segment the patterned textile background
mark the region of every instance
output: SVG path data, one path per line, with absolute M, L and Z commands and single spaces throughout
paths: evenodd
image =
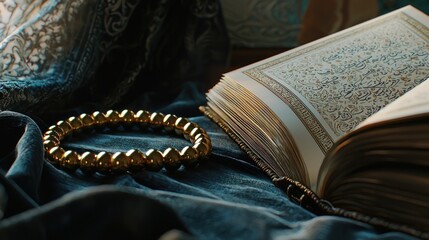
M 298 45 L 297 38 L 300 30 L 302 18 L 306 9 L 308 4 L 308 0 L 236 0 L 232 1 L 228 0 L 222 0 L 221 2 L 229 35 L 233 46 L 242 47 L 267 47 L 288 48 L 293 47 Z
M 229 44 L 218 2 L 206 0 L 186 0 L 182 1 L 166 0 L 88 0 L 60 1 L 48 0 L 35 1 L 0 1 L 0 109 L 16 110 L 27 112 L 50 112 L 89 103 L 96 105 L 100 108 L 131 101 L 136 96 L 144 95 L 153 100 L 159 96 L 160 101 L 176 94 L 185 80 L 201 81 L 209 65 L 223 65 L 227 62 Z
M 426 0 L 297 0 L 236 0 L 232 1 L 228 0 L 221 0 L 226 25 L 231 42 L 234 47 L 265 48 L 291 48 L 327 35 L 377 16 L 410 4 L 429 14 L 429 2 Z
M 298 39 L 299 44 L 303 44 L 357 24 L 373 18 L 385 13 L 389 12 L 410 4 L 429 15 L 429 2 L 426 0 L 322 0 L 310 0 L 308 7 L 304 15 Z

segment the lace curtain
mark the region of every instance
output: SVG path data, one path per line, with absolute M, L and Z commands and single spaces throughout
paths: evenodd
M 173 94 L 173 89 L 179 88 L 183 82 L 190 80 L 200 80 L 204 73 L 211 64 L 227 64 L 229 44 L 222 17 L 220 6 L 217 1 L 191 0 L 187 1 L 167 0 L 32 0 L 5 0 L 0 2 L 0 109 L 33 112 L 55 111 L 63 108 L 77 106 L 86 102 L 96 103 L 102 106 L 111 106 L 126 99 L 134 89 L 140 89 L 139 93 L 169 89 L 168 94 Z

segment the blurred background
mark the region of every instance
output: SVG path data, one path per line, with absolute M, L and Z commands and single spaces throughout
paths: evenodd
M 428 14 L 429 10 L 429 0 L 423 0 L 233 0 L 221 0 L 224 17 L 232 47 L 231 62 L 231 68 L 236 68 L 284 51 L 346 28 L 407 5 L 411 5 Z

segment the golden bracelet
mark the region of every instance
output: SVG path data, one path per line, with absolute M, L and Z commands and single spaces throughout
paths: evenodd
M 124 110 L 120 113 L 114 110 L 110 110 L 105 113 L 97 111 L 91 114 L 84 113 L 76 117 L 71 117 L 66 120 L 59 121 L 54 125 L 50 126 L 43 136 L 43 144 L 47 159 L 52 163 L 67 170 L 73 171 L 79 168 L 86 173 L 91 173 L 98 172 L 104 174 L 130 172 L 136 172 L 144 169 L 152 171 L 159 171 L 164 167 L 168 170 L 174 170 L 179 168 L 182 164 L 186 167 L 191 167 L 196 165 L 203 158 L 210 154 L 212 146 L 211 141 L 205 130 L 187 119 L 170 114 L 165 115 L 157 112 L 151 113 L 147 111 L 141 110 L 135 113 L 130 110 Z M 142 128 L 151 128 L 155 130 L 162 130 L 166 132 L 174 132 L 183 136 L 188 140 L 194 145 L 185 147 L 180 151 L 171 147 L 166 149 L 162 152 L 156 149 L 150 149 L 144 153 L 137 149 L 132 149 L 126 152 L 121 152 L 111 153 L 102 151 L 96 154 L 88 151 L 81 154 L 71 150 L 65 150 L 60 145 L 60 141 L 67 136 L 78 132 L 85 131 L 89 132 L 95 129 L 106 128 L 114 129 L 121 125 L 127 127 L 136 125 Z

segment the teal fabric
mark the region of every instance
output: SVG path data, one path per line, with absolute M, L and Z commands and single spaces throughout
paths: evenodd
M 68 172 L 57 168 L 44 160 L 42 148 L 41 133 L 47 126 L 46 121 L 19 113 L 4 110 L 0 115 L 0 134 L 8 136 L 7 144 L 2 145 L 0 164 L 2 171 L 3 200 L 7 195 L 7 201 L 3 209 L 5 215 L 0 222 L 0 239 L 154 239 L 349 239 L 413 239 L 412 237 L 398 232 L 386 232 L 366 224 L 343 218 L 330 216 L 316 216 L 288 199 L 286 195 L 271 183 L 270 179 L 262 172 L 219 127 L 201 114 L 186 116 L 206 129 L 213 142 L 213 153 L 195 168 L 181 168 L 177 171 L 143 172 L 115 176 L 87 175 L 78 170 L 74 172 Z M 187 141 L 178 136 L 152 132 L 119 130 L 103 132 L 79 138 L 72 138 L 64 141 L 65 147 L 79 151 L 92 150 L 124 151 L 132 148 L 146 149 L 153 148 L 163 149 L 171 145 L 178 148 L 188 145 Z M 190 114 L 203 102 L 202 94 L 195 94 L 196 88 L 189 84 L 184 90 L 186 98 L 178 99 L 171 104 L 159 109 L 178 114 L 187 112 L 184 105 L 188 105 Z M 196 100 L 192 95 L 201 97 Z
M 427 14 L 429 14 L 429 1 L 425 0 L 378 0 L 379 4 L 379 14 L 384 14 L 408 5 L 412 5 L 414 7 Z

